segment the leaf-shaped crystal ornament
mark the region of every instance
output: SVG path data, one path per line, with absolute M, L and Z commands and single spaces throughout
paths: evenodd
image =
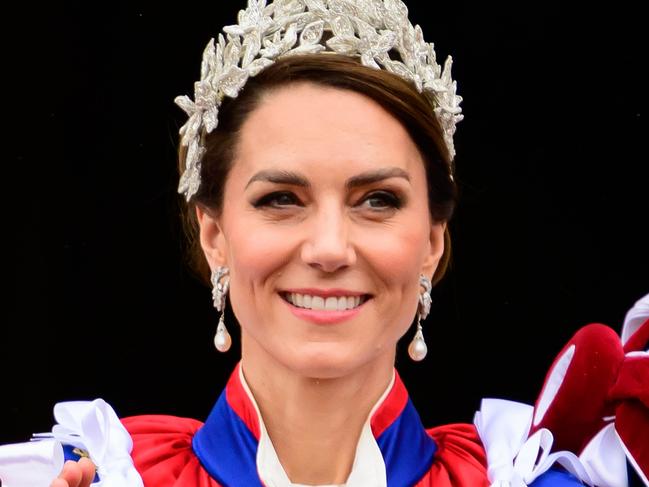
M 224 97 L 236 98 L 248 79 L 257 75 L 280 57 L 328 51 L 359 58 L 365 66 L 389 71 L 411 82 L 430 102 L 443 131 L 443 138 L 452 159 L 455 154 L 453 139 L 457 123 L 463 119 L 460 106 L 462 98 L 456 94 L 456 83 L 451 77 L 452 58 L 448 57 L 442 69 L 437 63 L 433 44 L 425 42 L 421 27 L 410 24 L 407 6 L 400 0 L 276 0 L 269 3 L 265 0 L 248 0 L 248 7 L 239 12 L 237 24 L 226 26 L 218 37 L 209 41 L 203 53 L 200 79 L 194 86 L 194 102 L 187 96 L 175 97 L 175 103 L 186 112 L 189 118 L 179 131 L 182 145 L 188 147 L 185 172 L 181 177 L 178 190 L 189 201 L 199 188 L 201 161 L 205 151 L 201 141 L 204 133 L 210 134 L 217 126 L 219 109 Z
M 420 277 L 420 286 L 424 288 L 424 292 L 419 294 L 419 298 L 420 310 L 421 319 L 425 319 L 430 312 L 432 301 L 431 295 L 432 283 L 427 277 L 422 274 Z
M 324 21 L 320 20 L 307 25 L 302 32 L 300 36 L 300 45 L 313 45 L 319 42 L 324 32 Z

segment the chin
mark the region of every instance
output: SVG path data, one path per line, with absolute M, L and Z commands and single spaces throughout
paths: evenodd
M 308 351 L 304 351 L 291 357 L 285 362 L 288 367 L 298 373 L 307 377 L 322 379 L 331 379 L 344 376 L 365 365 L 366 361 L 361 360 L 362 356 L 357 349 L 353 350 L 341 350 L 341 345 L 336 343 L 334 351 L 332 345 L 327 346 L 313 347 Z

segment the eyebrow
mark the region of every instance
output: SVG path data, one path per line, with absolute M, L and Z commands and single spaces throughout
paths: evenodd
M 389 167 L 369 171 L 359 174 L 348 179 L 345 183 L 345 189 L 351 189 L 395 177 L 403 178 L 410 182 L 409 174 L 403 169 L 396 167 Z M 246 188 L 255 181 L 266 181 L 274 183 L 285 184 L 308 188 L 312 187 L 307 178 L 300 174 L 292 171 L 270 169 L 260 171 L 253 176 L 247 183 Z

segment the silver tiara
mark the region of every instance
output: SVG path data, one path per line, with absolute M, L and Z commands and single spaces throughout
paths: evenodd
M 406 5 L 400 0 L 276 0 L 269 3 L 265 0 L 248 0 L 248 8 L 239 12 L 237 24 L 224 27 L 216 43 L 212 37 L 203 53 L 200 81 L 194 82 L 195 101 L 186 96 L 175 97 L 175 101 L 190 117 L 179 131 L 182 145 L 187 147 L 186 168 L 180 179 L 178 192 L 183 193 L 188 201 L 199 190 L 201 160 L 205 151 L 201 141 L 202 130 L 209 134 L 217 127 L 219 108 L 225 96 L 236 98 L 250 76 L 255 76 L 279 58 L 292 55 L 313 54 L 327 51 L 360 58 L 363 65 L 392 72 L 413 83 L 419 92 L 427 95 L 433 106 L 433 110 L 442 127 L 444 140 L 452 159 L 455 154 L 453 139 L 457 123 L 463 118 L 460 105 L 462 98 L 456 94 L 456 82 L 451 79 L 452 58 L 448 56 L 442 69 L 437 63 L 433 44 L 425 42 L 421 28 L 410 23 Z M 331 32 L 331 37 L 322 44 L 324 31 Z M 396 51 L 400 59 L 389 57 Z

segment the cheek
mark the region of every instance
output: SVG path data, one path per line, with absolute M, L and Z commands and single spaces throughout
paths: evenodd
M 267 228 L 262 225 L 253 226 L 241 224 L 231 232 L 229 246 L 229 255 L 237 274 L 236 279 L 243 284 L 247 282 L 249 286 L 254 285 L 255 281 L 260 281 L 269 276 L 290 259 L 292 248 L 287 239 L 290 232 Z
M 285 232 L 278 232 L 277 229 L 271 230 L 263 225 L 246 225 L 245 219 L 241 219 L 238 224 L 230 225 L 229 230 L 229 261 L 231 265 L 230 298 L 230 303 L 239 323 L 260 340 L 264 340 L 263 336 L 268 320 L 273 320 L 269 314 L 273 308 L 266 300 L 274 290 L 269 288 L 277 281 L 273 278 L 281 271 L 282 267 L 291 257 L 291 248 L 287 243 Z
M 280 273 L 284 273 L 286 278 L 286 266 L 295 260 L 297 245 L 295 226 L 276 221 L 269 221 L 254 210 L 233 207 L 228 214 L 226 223 L 227 235 L 228 260 L 231 264 L 230 298 L 232 307 L 241 325 L 247 327 L 249 332 L 258 333 L 267 327 L 261 325 L 273 322 L 274 299 Z
M 384 318 L 377 320 L 388 326 L 390 337 L 398 340 L 408 330 L 417 311 L 419 295 L 419 277 L 428 247 L 429 237 L 429 227 L 421 222 L 427 222 L 426 218 L 414 213 L 394 225 L 362 234 L 364 244 L 358 245 L 364 248 L 366 258 L 372 270 L 376 274 L 378 283 L 383 289 L 377 287 L 377 292 L 384 293 L 384 298 L 377 301 L 377 316 Z
M 405 285 L 417 280 L 423 260 L 424 252 L 427 247 L 428 235 L 424 230 L 425 226 L 412 224 L 407 222 L 400 222 L 399 224 L 373 230 L 365 230 L 360 233 L 358 248 L 364 255 L 371 265 L 382 278 L 388 282 L 399 283 Z

